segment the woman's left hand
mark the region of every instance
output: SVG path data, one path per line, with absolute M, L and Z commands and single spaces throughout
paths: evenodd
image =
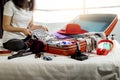
M 40 25 L 35 25 L 29 28 L 32 30 L 39 29 L 44 29 L 42 30 L 48 31 L 48 28 L 46 26 Z
M 40 29 L 42 29 L 48 31 L 48 28 L 45 26 L 41 25 L 40 27 L 39 25 Z

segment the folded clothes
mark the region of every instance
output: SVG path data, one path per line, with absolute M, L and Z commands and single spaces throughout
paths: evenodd
M 55 35 L 57 39 L 64 39 L 73 38 L 71 36 L 58 33 L 59 32 L 57 32 L 53 33 L 54 37 Z

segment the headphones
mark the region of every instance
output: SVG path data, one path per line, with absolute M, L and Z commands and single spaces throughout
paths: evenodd
M 114 46 L 112 40 L 104 39 L 106 40 L 100 40 L 98 43 L 98 48 L 97 46 L 96 51 L 97 55 L 106 55 L 111 51 Z

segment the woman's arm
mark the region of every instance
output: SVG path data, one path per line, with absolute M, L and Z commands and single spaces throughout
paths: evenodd
M 5 16 L 4 14 L 3 19 L 3 30 L 11 32 L 21 32 L 25 34 L 26 35 L 31 35 L 31 31 L 29 29 L 23 28 L 12 27 L 11 24 L 12 17 L 10 16 Z
M 48 31 L 47 27 L 42 25 L 34 25 L 33 23 L 33 19 L 32 19 L 29 25 L 30 30 L 40 29 L 44 29 L 44 30 Z

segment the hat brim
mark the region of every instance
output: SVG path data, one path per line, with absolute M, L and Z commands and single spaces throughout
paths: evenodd
M 79 32 L 73 32 L 67 33 L 66 30 L 61 30 L 57 31 L 58 33 L 63 34 L 69 35 L 78 34 L 83 34 L 89 32 L 86 30 L 81 29 L 81 31 Z

